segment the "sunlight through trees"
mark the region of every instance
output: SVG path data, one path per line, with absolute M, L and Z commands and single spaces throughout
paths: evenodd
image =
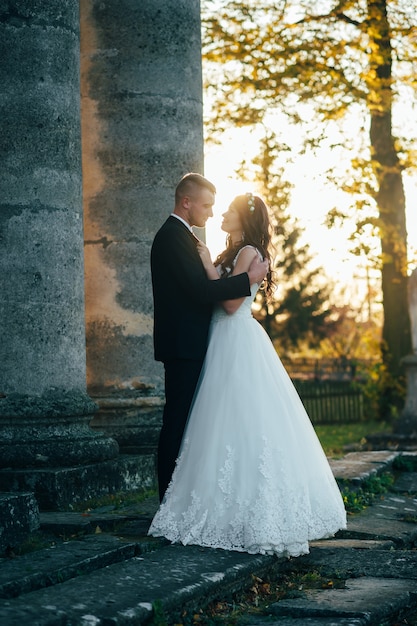
M 415 107 L 417 55 L 417 15 L 414 7 L 405 0 L 322 0 L 312 3 L 308 0 L 254 0 L 250 2 L 203 0 L 203 30 L 206 88 L 212 105 L 209 124 L 214 133 L 231 126 L 267 125 L 271 111 L 278 110 L 287 116 L 290 124 L 305 125 L 305 147 L 316 148 L 326 141 L 329 122 L 342 126 L 347 116 L 357 116 L 358 124 L 345 141 L 350 152 L 351 167 L 344 177 L 338 174 L 340 187 L 352 194 L 352 211 L 356 219 L 355 245 L 358 253 L 366 255 L 364 237 L 377 236 L 380 248 L 377 262 L 381 273 L 384 315 L 381 350 L 385 370 L 384 411 L 388 413 L 402 404 L 398 381 L 402 377 L 401 358 L 411 353 L 411 336 L 407 297 L 407 239 L 403 172 L 413 167 L 416 150 L 416 136 L 403 116 L 405 101 L 411 110 Z M 335 209 L 329 217 L 329 225 L 335 224 L 345 216 Z

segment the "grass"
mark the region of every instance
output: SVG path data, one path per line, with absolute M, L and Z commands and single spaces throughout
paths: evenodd
M 341 491 L 345 507 L 348 513 L 357 513 L 373 503 L 375 500 L 383 498 L 385 493 L 387 493 L 394 483 L 394 476 L 388 472 L 377 476 L 372 475 L 363 481 L 359 488 L 352 488 L 348 485 L 342 485 Z
M 323 448 L 327 456 L 332 457 L 342 456 L 345 453 L 344 446 L 355 444 L 365 444 L 367 435 L 380 432 L 389 432 L 392 426 L 386 422 L 380 421 L 362 421 L 364 422 L 317 425 L 314 427 Z
M 334 457 L 343 456 L 345 453 L 344 447 L 355 444 L 366 445 L 366 436 L 371 433 L 384 432 L 390 431 L 390 426 L 387 422 L 377 421 L 368 421 L 364 422 L 344 424 L 317 425 L 315 428 L 317 435 L 325 452 L 328 457 Z M 392 484 L 393 480 L 393 476 L 389 473 L 378 476 L 371 476 L 365 481 L 364 481 L 359 489 L 353 489 L 348 485 L 342 486 L 341 491 L 347 513 L 355 513 L 362 510 L 371 504 L 376 499 L 388 491 Z

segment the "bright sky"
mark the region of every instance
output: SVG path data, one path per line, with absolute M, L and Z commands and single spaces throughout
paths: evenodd
M 335 206 L 343 209 L 349 200 L 347 194 L 326 188 L 323 172 L 335 155 L 329 152 L 320 159 L 306 156 L 297 160 L 289 177 L 294 185 L 289 211 L 292 216 L 298 219 L 301 227 L 305 229 L 304 237 L 316 259 L 317 265 L 324 267 L 327 275 L 337 281 L 340 286 L 347 284 L 356 291 L 352 279 L 360 275 L 364 286 L 364 270 L 358 267 L 360 261 L 348 251 L 352 245 L 348 238 L 353 229 L 351 224 L 330 230 L 323 224 L 327 212 Z M 250 158 L 254 154 L 245 139 L 237 139 L 228 137 L 221 146 L 207 146 L 205 160 L 205 175 L 214 182 L 217 188 L 217 197 L 213 217 L 208 221 L 206 229 L 207 243 L 214 257 L 224 246 L 226 236 L 220 228 L 222 214 L 235 195 L 249 191 L 255 191 L 252 185 L 243 183 L 238 180 L 234 172 L 244 157 Z M 405 177 L 404 181 L 406 190 L 408 243 L 410 248 L 410 259 L 417 256 L 417 177 L 411 178 Z

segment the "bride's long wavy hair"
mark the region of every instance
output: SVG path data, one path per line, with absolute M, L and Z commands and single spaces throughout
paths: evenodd
M 229 234 L 227 236 L 225 250 L 220 253 L 214 263 L 217 266 L 221 266 L 221 276 L 225 277 L 231 273 L 233 269 L 233 262 L 239 250 L 243 247 L 249 245 L 253 246 L 259 250 L 263 257 L 269 261 L 269 268 L 262 287 L 267 297 L 270 298 L 274 291 L 274 286 L 272 266 L 272 259 L 273 247 L 271 243 L 271 227 L 267 207 L 261 198 L 249 193 L 235 197 L 231 204 L 238 214 L 241 222 L 243 232 L 241 241 L 234 245 Z

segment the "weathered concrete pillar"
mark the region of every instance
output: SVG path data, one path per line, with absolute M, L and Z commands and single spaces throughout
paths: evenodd
M 100 476 L 99 466 L 118 455 L 118 447 L 115 441 L 92 430 L 88 425 L 97 407 L 86 393 L 84 297 L 79 78 L 79 17 L 78 0 L 51 0 L 45 3 L 33 3 L 11 0 L 0 8 L 0 72 L 2 88 L 0 103 L 0 150 L 1 166 L 0 189 L 0 336 L 0 482 L 6 490 L 34 490 L 43 505 L 54 508 L 107 489 L 105 472 Z
M 409 308 L 411 324 L 413 353 L 405 357 L 402 361 L 406 370 L 407 384 L 405 405 L 401 414 L 395 425 L 394 431 L 398 436 L 402 436 L 404 439 L 403 445 L 417 447 L 417 269 L 414 269 L 409 277 L 408 282 Z
M 92 424 L 116 437 L 123 452 L 145 453 L 154 451 L 159 430 L 163 391 L 163 371 L 161 365 L 154 362 L 152 336 L 152 299 L 149 261 L 151 242 L 156 231 L 173 208 L 175 184 L 187 170 L 202 171 L 203 147 L 200 11 L 199 0 L 106 0 L 81 0 L 83 170 L 84 174 L 87 350 L 88 390 L 101 407 Z

